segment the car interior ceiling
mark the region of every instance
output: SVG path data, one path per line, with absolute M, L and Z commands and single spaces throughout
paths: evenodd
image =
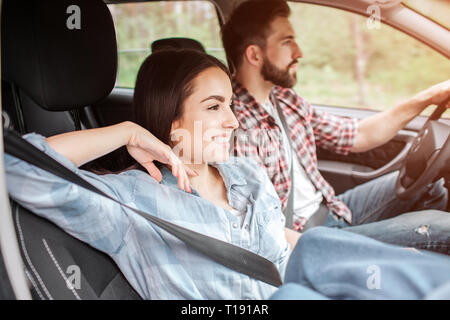
M 83 29 L 72 32 L 65 27 L 65 16 L 59 21 L 57 12 L 64 12 L 73 1 L 29 0 L 30 10 L 23 10 L 23 3 L 5 0 L 2 9 L 2 105 L 11 120 L 11 126 L 21 134 L 34 132 L 47 136 L 65 132 L 111 124 L 104 120 L 118 122 L 117 116 L 112 120 L 108 118 L 108 96 L 114 87 L 117 68 L 117 47 L 113 21 L 107 6 L 100 0 L 80 0 L 76 2 L 84 9 Z M 129 284 L 112 259 L 105 254 L 74 238 L 52 223 L 37 216 L 11 200 L 12 213 L 26 274 L 33 299 L 141 299 Z M 80 290 L 67 287 L 65 275 L 60 271 L 76 264 L 82 271 Z M 176 38 L 157 41 L 154 47 L 172 46 L 202 50 L 202 45 L 194 40 Z M 121 121 L 130 119 L 132 95 L 124 99 L 124 117 Z M 115 170 L 111 163 L 108 169 Z M 101 166 L 109 163 L 99 162 Z

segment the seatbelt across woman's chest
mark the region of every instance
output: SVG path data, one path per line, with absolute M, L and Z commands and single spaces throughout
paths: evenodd
M 150 222 L 156 225 L 217 262 L 229 268 L 253 278 L 277 287 L 283 284 L 279 273 L 275 265 L 269 260 L 250 251 L 223 241 L 216 239 L 182 227 L 165 220 L 124 204 L 100 190 L 49 156 L 11 130 L 4 129 L 4 142 L 5 152 L 50 173 L 111 200 L 143 217 Z

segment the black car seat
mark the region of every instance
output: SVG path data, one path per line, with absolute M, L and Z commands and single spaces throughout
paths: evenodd
M 104 48 L 94 55 L 89 51 L 95 48 L 101 48 L 101 42 L 90 48 L 87 41 L 81 41 L 89 33 L 84 30 L 69 30 L 68 21 L 71 17 L 67 12 L 68 4 L 63 12 L 58 14 L 54 23 L 49 23 L 56 11 L 44 12 L 36 12 L 46 6 L 33 1 L 17 4 L 23 11 L 23 15 L 16 19 L 8 8 L 10 4 L 6 0 L 2 16 L 2 48 L 2 91 L 5 103 L 4 108 L 9 114 L 17 130 L 22 133 L 35 132 L 48 136 L 67 131 L 80 129 L 82 125 L 81 118 L 95 122 L 88 110 L 88 117 L 84 111 L 88 109 L 88 102 L 101 85 L 104 88 L 109 87 L 112 79 L 111 74 L 116 70 L 105 66 L 114 64 L 115 56 L 102 57 L 103 53 L 111 48 Z M 33 14 L 39 14 L 42 20 L 22 25 L 22 21 L 31 18 Z M 77 78 L 68 79 L 72 71 L 80 66 L 85 58 L 81 69 L 76 73 Z M 75 31 L 65 40 L 66 32 L 55 25 L 66 27 L 66 31 Z M 95 65 L 92 71 L 100 71 L 93 76 L 87 72 Z M 71 63 L 71 57 L 77 57 L 80 63 Z M 93 126 L 90 122 L 86 121 L 87 126 Z M 90 92 L 85 90 L 91 86 Z M 77 94 L 84 91 L 84 95 Z M 104 72 L 109 69 L 109 74 Z
M 100 100 L 109 94 L 115 83 L 117 63 L 117 48 L 114 27 L 111 15 L 105 4 L 100 0 L 35 0 L 21 1 L 5 0 L 2 4 L 2 79 L 9 87 L 9 96 L 4 96 L 3 105 L 9 112 L 16 128 L 21 126 L 19 119 L 22 115 L 26 123 L 26 131 L 35 131 L 47 135 L 73 130 L 74 126 L 73 118 L 70 113 Z M 69 235 L 52 223 L 29 212 L 16 203 L 12 202 L 12 211 L 25 268 L 25 273 L 29 281 L 33 298 L 40 299 L 140 299 L 136 291 L 132 288 L 111 258 L 74 238 Z
M 170 38 L 158 39 L 151 43 L 151 51 L 154 52 L 159 50 L 170 49 L 191 49 L 198 50 L 202 52 L 206 52 L 202 44 L 198 41 L 190 38 L 174 37 L 175 38 Z

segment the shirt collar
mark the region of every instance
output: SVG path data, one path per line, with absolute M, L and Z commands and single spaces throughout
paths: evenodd
M 307 110 L 304 106 L 304 101 L 293 89 L 285 88 L 278 86 L 273 86 L 272 93 L 276 99 L 280 102 L 282 102 L 281 107 L 283 110 L 283 107 L 287 107 L 302 117 L 306 119 L 308 114 L 307 115 Z
M 246 180 L 242 173 L 238 168 L 238 167 L 232 163 L 235 161 L 235 157 L 230 157 L 226 162 L 222 163 L 210 163 L 213 167 L 217 168 L 224 181 L 227 192 L 234 186 L 242 186 L 247 184 Z M 160 184 L 172 186 L 178 188 L 178 180 L 166 166 L 162 166 L 159 168 L 163 178 Z M 201 195 L 192 187 L 192 194 L 199 196 Z
M 236 100 L 238 100 L 238 107 L 244 108 L 252 113 L 252 114 L 258 122 L 265 122 L 268 117 L 271 117 L 269 113 L 265 109 L 262 105 L 260 105 L 244 86 L 239 83 L 236 79 L 233 79 L 233 90 Z
M 211 165 L 216 168 L 217 168 L 223 179 L 228 191 L 234 185 L 238 186 L 242 186 L 248 184 L 242 172 L 238 168 L 238 166 L 233 162 L 237 159 L 234 157 L 230 157 L 226 162 L 220 163 L 212 163 Z
M 233 91 L 236 99 L 241 103 L 240 106 L 250 111 L 258 121 L 263 121 L 267 119 L 267 117 L 271 117 L 264 107 L 257 102 L 254 97 L 250 94 L 246 88 L 235 79 L 234 78 L 232 83 L 233 87 Z M 306 110 L 302 107 L 296 107 L 296 100 L 300 99 L 301 104 L 303 101 L 292 89 L 284 88 L 278 86 L 274 86 L 271 91 L 270 97 L 272 105 L 275 106 L 272 100 L 273 95 L 279 102 L 283 102 L 280 106 L 282 110 L 285 107 L 291 108 L 295 112 L 304 118 L 306 118 L 307 114 Z

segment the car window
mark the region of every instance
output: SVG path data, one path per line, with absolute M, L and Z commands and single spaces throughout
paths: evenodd
M 299 45 L 303 52 L 303 58 L 299 60 L 298 83 L 294 89 L 313 104 L 380 110 L 384 110 L 428 87 L 449 78 L 450 72 L 450 60 L 413 38 L 391 27 L 381 23 L 377 24 L 365 17 L 338 9 L 315 5 L 289 2 L 292 12 L 291 19 Z M 423 114 L 429 114 L 433 110 L 428 108 Z M 450 114 L 448 110 L 443 116 L 450 118 Z
M 159 1 L 146 3 L 133 3 L 108 5 L 112 15 L 116 29 L 118 48 L 118 72 L 116 86 L 134 88 L 137 73 L 142 62 L 150 53 L 150 46 L 153 41 L 163 38 L 172 37 L 186 37 L 194 39 L 202 43 L 208 53 L 226 62 L 225 54 L 221 42 L 219 22 L 215 6 L 209 1 Z

